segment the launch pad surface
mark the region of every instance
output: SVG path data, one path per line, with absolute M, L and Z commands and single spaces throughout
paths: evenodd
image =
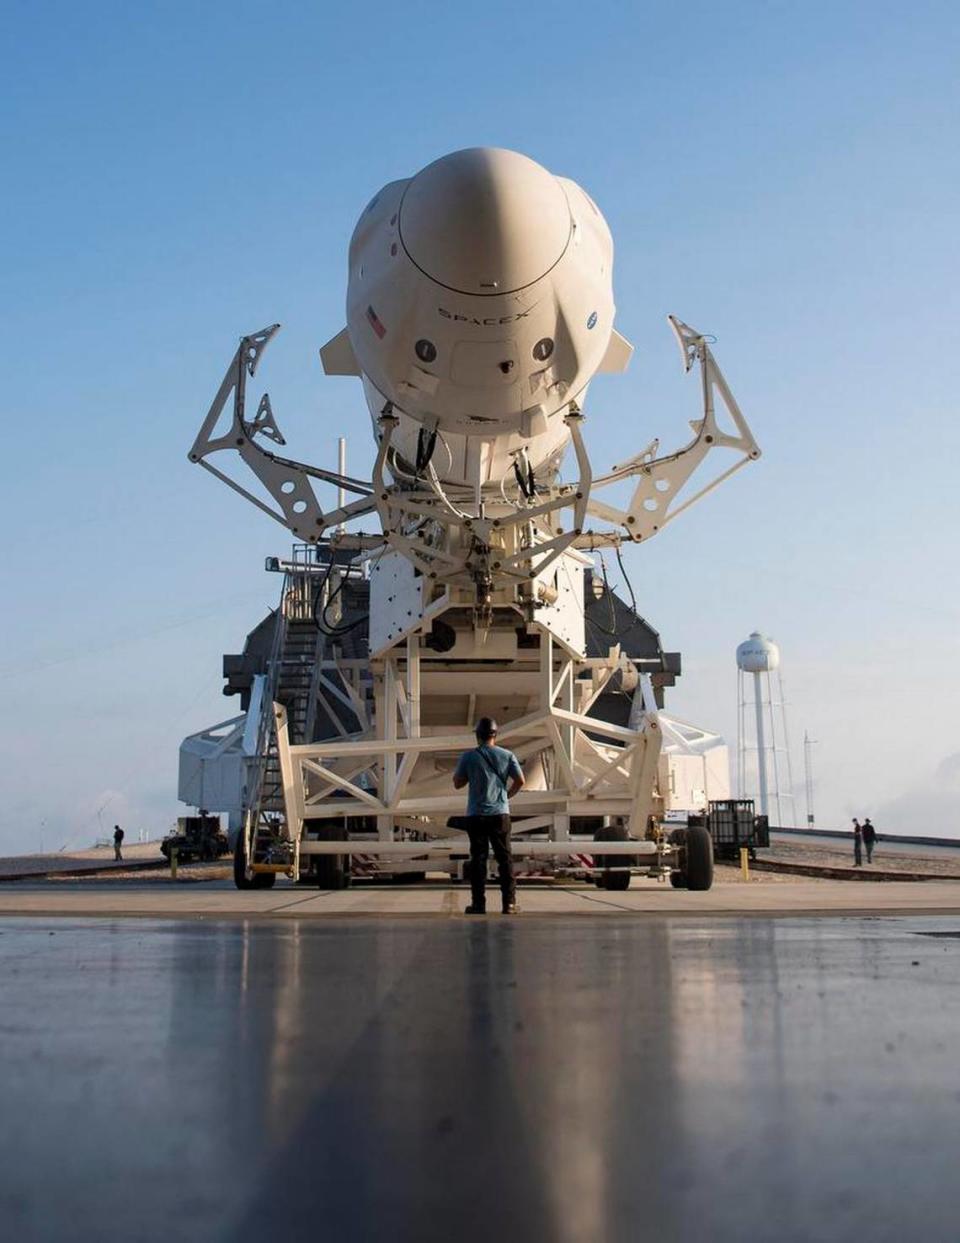
M 3 997 L 4 1126 L 0 1132 L 0 1209 L 10 1237 L 19 1240 L 259 1240 L 265 1237 L 405 1242 L 546 1239 L 569 1243 L 699 1239 L 886 1240 L 953 1238 L 960 1201 L 954 1166 L 960 1135 L 954 1039 L 960 1019 L 960 918 L 712 918 L 679 895 L 630 890 L 644 918 L 608 918 L 602 905 L 562 892 L 543 895 L 551 904 L 582 902 L 582 918 L 415 919 L 405 892 L 389 898 L 412 917 L 398 920 L 334 914 L 371 898 L 359 892 L 322 899 L 296 892 L 238 895 L 197 886 L 204 894 L 167 894 L 195 919 L 0 918 L 0 987 Z M 219 918 L 240 899 L 261 918 Z M 661 899 L 684 918 L 666 918 L 650 908 Z M 37 898 L 21 887 L 4 904 Z M 943 887 L 912 885 L 917 899 Z M 303 917 L 323 902 L 328 919 Z
M 15 915 L 241 919 L 287 918 L 329 920 L 339 917 L 385 918 L 460 918 L 470 897 L 466 886 L 432 882 L 415 885 L 376 883 L 340 891 L 318 891 L 312 887 L 282 884 L 271 890 L 239 891 L 227 880 L 176 884 L 158 876 L 148 880 L 26 881 L 0 887 L 0 915 Z M 701 917 L 724 916 L 934 914 L 960 912 L 960 882 L 938 881 L 855 884 L 846 881 L 782 879 L 742 882 L 729 877 L 706 893 L 676 890 L 663 883 L 635 878 L 626 892 L 609 893 L 586 884 L 526 884 L 520 889 L 521 914 L 516 918 L 604 916 L 625 919 L 631 916 Z M 495 913 L 495 891 L 491 889 L 489 921 L 503 918 Z

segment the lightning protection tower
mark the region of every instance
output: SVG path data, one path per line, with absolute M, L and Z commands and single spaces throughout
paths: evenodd
M 761 813 L 769 816 L 771 824 L 793 827 L 796 821 L 789 743 L 778 646 L 769 638 L 754 631 L 736 650 L 738 673 L 738 789 L 740 797 L 754 797 Z

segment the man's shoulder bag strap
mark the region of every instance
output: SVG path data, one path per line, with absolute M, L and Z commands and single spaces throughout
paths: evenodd
M 508 792 L 508 782 L 500 772 L 492 760 L 482 747 L 478 747 L 476 750 L 481 759 L 489 770 L 497 777 L 503 787 L 505 794 Z

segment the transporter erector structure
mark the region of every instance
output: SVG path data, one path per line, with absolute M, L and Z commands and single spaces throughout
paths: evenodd
M 297 541 L 291 560 L 272 564 L 285 574 L 280 608 L 245 653 L 224 663 L 242 697 L 243 714 L 186 740 L 181 749 L 181 799 L 232 813 L 236 822 L 235 879 L 240 887 L 270 885 L 279 873 L 336 887 L 360 868 L 420 874 L 438 867 L 455 874 L 467 852 L 465 837 L 446 822 L 464 803 L 450 781 L 457 754 L 474 743 L 473 723 L 485 714 L 500 721 L 500 738 L 523 762 L 527 786 L 512 803 L 518 871 L 584 870 L 608 887 L 624 887 L 636 869 L 700 889 L 710 884 L 709 841 L 702 830 L 663 826 L 677 800 L 668 753 L 696 760 L 705 774 L 700 800 L 727 795 L 713 752 L 719 740 L 662 713 L 662 695 L 680 667 L 642 618 L 609 591 L 596 555 L 646 540 L 760 452 L 702 334 L 670 316 L 686 371 L 699 370 L 702 404 L 689 444 L 663 455 L 654 439 L 602 475 L 595 475 L 583 434 L 585 397 L 594 375 L 625 370 L 633 349 L 614 327 L 612 235 L 586 191 L 516 152 L 476 147 L 444 156 L 408 180 L 390 182 L 365 207 L 350 242 L 345 327 L 320 350 L 326 374 L 358 377 L 370 415 L 377 451 L 370 480 L 289 459 L 267 393 L 255 406 L 246 393 L 278 324 L 243 338 L 189 455 L 289 529 Z M 223 468 L 235 454 L 260 482 L 259 496 Z M 720 469 L 691 478 L 715 450 L 727 451 Z M 623 507 L 603 498 L 614 484 L 627 484 Z M 573 460 L 572 481 L 560 474 L 565 457 Z

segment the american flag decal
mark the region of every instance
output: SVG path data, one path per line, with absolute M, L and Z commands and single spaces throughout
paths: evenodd
M 367 318 L 378 338 L 382 339 L 385 335 L 386 329 L 374 310 L 372 306 L 368 306 L 366 313 Z

